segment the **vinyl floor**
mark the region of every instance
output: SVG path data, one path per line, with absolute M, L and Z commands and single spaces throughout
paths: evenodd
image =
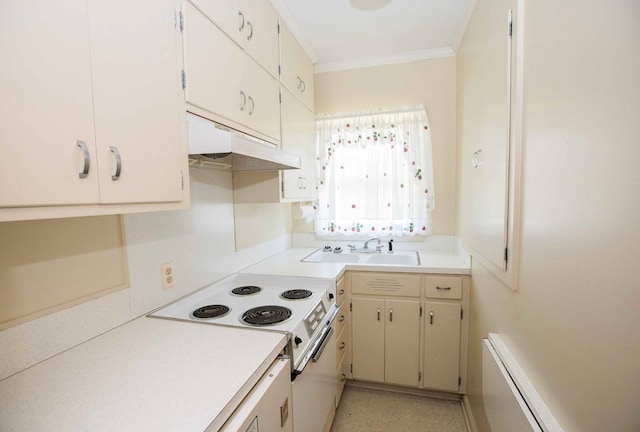
M 336 413 L 331 432 L 401 432 L 411 431 L 432 432 L 468 432 L 460 402 L 399 393 L 346 386 Z

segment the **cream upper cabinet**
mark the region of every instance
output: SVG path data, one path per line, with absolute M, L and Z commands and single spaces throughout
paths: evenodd
M 98 174 L 96 162 L 95 132 L 94 128 L 88 19 L 86 0 L 67 0 L 59 2 L 9 0 L 0 2 L 0 74 L 0 143 L 2 158 L 0 165 L 0 207 L 38 206 L 97 203 L 99 199 Z
M 179 103 L 181 96 L 177 59 L 175 12 L 173 0 L 139 0 L 132 2 L 125 0 L 89 0 L 89 20 L 96 142 L 101 203 L 154 202 L 181 201 L 183 185 L 181 157 L 185 157 L 180 147 L 180 125 L 183 118 Z
M 278 15 L 269 0 L 190 0 L 201 12 L 215 24 L 230 38 L 274 77 L 278 77 Z
M 216 26 L 212 23 L 211 19 L 190 3 L 184 5 L 184 54 L 186 83 L 185 94 L 187 110 L 275 143 L 280 143 L 279 85 L 277 79 L 264 69 Z
M 281 20 L 280 25 L 280 82 L 305 104 L 310 109 L 314 110 L 314 77 L 313 64 L 294 36 L 285 24 Z
M 316 177 L 315 134 L 314 113 L 304 105 L 287 90 L 283 88 L 281 92 L 282 103 L 281 108 L 282 130 L 282 148 L 301 157 L 301 168 L 296 170 L 287 170 L 282 172 L 283 180 L 283 199 L 313 200 L 317 197 L 315 184 Z
M 117 213 L 150 209 L 159 210 L 163 207 L 140 207 L 140 203 L 182 202 L 183 196 L 182 158 L 186 159 L 186 147 L 182 135 L 177 43 L 179 35 L 175 21 L 175 8 L 172 0 L 138 2 L 133 6 L 123 1 L 108 2 L 65 0 L 57 3 L 5 1 L 0 4 L 0 39 L 17 42 L 0 44 L 0 87 L 3 96 L 0 100 L 0 140 L 4 162 L 0 163 L 0 181 L 6 186 L 0 194 L 1 220 Z M 106 206 L 102 204 L 126 204 L 134 203 L 134 207 Z

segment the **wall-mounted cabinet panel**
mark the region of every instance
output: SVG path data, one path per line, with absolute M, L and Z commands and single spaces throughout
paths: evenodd
M 30 2 L 14 0 L 0 2 L 0 95 L 0 146 L 2 157 L 0 164 L 0 207 L 57 205 L 98 203 L 99 195 L 93 118 L 90 51 L 86 0 L 67 0 L 55 3 L 45 0 Z
M 184 9 L 185 18 L 184 31 L 184 43 L 186 84 L 185 95 L 187 103 L 191 106 L 205 111 L 193 111 L 197 114 L 207 116 L 233 127 L 276 143 L 280 140 L 279 88 L 278 81 L 250 57 L 233 41 L 229 38 L 203 14 L 190 3 L 186 3 Z
M 176 206 L 143 206 L 139 204 L 179 203 L 185 199 L 183 188 L 186 163 L 186 144 L 184 140 L 180 81 L 178 77 L 179 60 L 174 0 L 136 2 L 133 6 L 123 1 L 108 2 L 64 0 L 56 3 L 7 1 L 0 4 L 0 36 L 3 41 L 16 41 L 0 44 L 0 86 L 3 96 L 0 102 L 0 143 L 4 157 L 0 165 L 0 181 L 7 186 L 0 194 L 0 220 L 30 219 L 168 209 Z
M 274 77 L 278 77 L 278 15 L 268 0 L 191 0 L 192 4 L 196 6 L 200 11 Z
M 175 20 L 174 0 L 138 0 L 132 3 L 126 0 L 89 0 L 89 21 L 97 151 L 101 203 L 169 202 L 182 200 L 182 152 L 179 144 L 183 114 L 179 108 L 182 95 L 179 88 Z
M 280 53 L 281 57 L 280 62 L 281 67 L 280 76 L 281 83 L 306 105 L 310 109 L 314 110 L 314 77 L 313 64 L 306 54 L 304 50 L 297 41 L 295 37 L 285 24 L 281 20 L 280 27 Z

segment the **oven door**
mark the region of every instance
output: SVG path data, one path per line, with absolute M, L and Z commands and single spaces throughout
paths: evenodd
M 306 362 L 293 381 L 292 385 L 293 397 L 293 420 L 294 431 L 309 432 L 321 431 L 329 414 L 335 407 L 336 379 L 336 336 L 332 326 L 339 309 L 335 304 L 329 313 L 320 337 L 308 354 L 305 358 Z

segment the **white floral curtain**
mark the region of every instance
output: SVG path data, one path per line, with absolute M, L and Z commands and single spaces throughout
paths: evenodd
M 318 200 L 315 204 L 316 214 L 316 233 L 323 236 L 339 234 L 348 235 L 366 234 L 379 236 L 426 235 L 431 231 L 431 211 L 435 209 L 431 136 L 429 124 L 423 107 L 419 109 L 365 114 L 355 114 L 316 118 L 316 134 L 318 173 Z

